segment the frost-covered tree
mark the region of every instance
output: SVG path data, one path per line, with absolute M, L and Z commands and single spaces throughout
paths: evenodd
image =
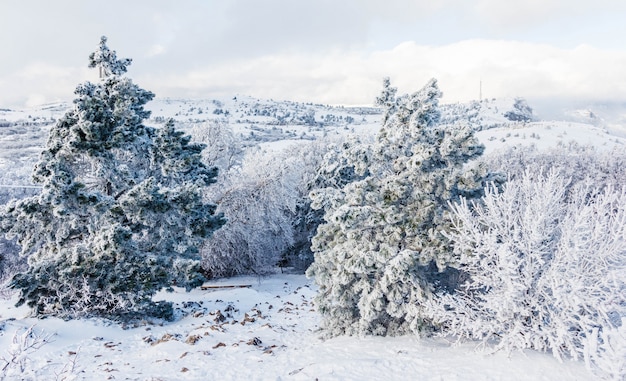
M 509 120 L 517 122 L 528 122 L 534 119 L 533 111 L 531 107 L 527 103 L 525 99 L 521 98 L 516 98 L 513 105 L 513 109 L 505 113 L 504 116 Z
M 355 168 L 355 163 L 363 163 L 368 161 L 364 157 L 369 154 L 369 146 L 363 142 L 357 135 L 333 140 L 325 139 L 313 142 L 304 146 L 300 145 L 286 152 L 289 157 L 297 157 L 299 180 L 297 189 L 299 197 L 294 218 L 294 245 L 283 255 L 283 263 L 298 270 L 306 270 L 314 260 L 313 253 L 311 249 L 311 242 L 317 231 L 318 226 L 323 223 L 324 210 L 323 201 L 315 208 L 311 207 L 312 201 L 309 194 L 318 190 L 331 188 L 340 189 L 348 183 L 365 177 L 366 170 L 361 168 Z M 359 175 L 359 169 L 365 172 Z
M 454 247 L 469 278 L 454 294 L 443 294 L 434 306 L 434 319 L 442 326 L 444 334 L 465 338 L 497 342 L 496 348 L 507 350 L 531 348 L 550 352 L 560 360 L 567 356 L 594 364 L 618 379 L 625 377 L 624 348 L 618 330 L 626 319 L 626 205 L 626 190 L 609 187 L 596 189 L 580 184 L 568 190 L 568 181 L 553 170 L 545 174 L 528 173 L 507 183 L 501 192 L 491 186 L 479 204 L 464 200 L 454 205 L 454 227 L 447 234 L 454 242 Z
M 277 153 L 267 152 L 260 149 L 248 149 L 240 166 L 233 167 L 211 191 L 211 198 L 217 200 L 220 211 L 228 216 L 228 221 L 202 248 L 202 267 L 209 276 L 228 276 L 238 274 L 265 274 L 274 270 L 281 258 L 281 254 L 293 244 L 293 219 L 299 195 L 296 189 L 298 182 L 298 174 L 296 168 L 297 158 L 290 158 Z
M 97 315 L 115 317 L 149 313 L 167 317 L 172 312 L 169 304 L 156 305 L 151 298 L 160 289 L 174 285 L 190 287 L 200 284 L 198 245 L 225 221 L 215 213 L 216 205 L 203 199 L 203 188 L 215 181 L 217 170 L 201 163 L 202 145 L 193 144 L 169 122 L 159 130 L 144 126 L 143 122 L 150 114 L 143 107 L 154 95 L 136 85 L 124 75 L 131 60 L 117 58 L 116 53 L 108 48 L 103 36 L 98 50 L 90 56 L 89 66 L 99 69 L 101 78 L 99 83 L 86 82 L 77 87 L 74 105 L 52 128 L 48 140 L 33 174 L 34 180 L 43 186 L 39 195 L 7 204 L 0 222 L 1 231 L 17 239 L 22 255 L 28 257 L 28 270 L 13 277 L 12 286 L 21 292 L 18 304 L 28 304 L 36 315 L 55 315 L 66 317 Z
M 320 225 L 312 244 L 316 259 L 308 271 L 320 288 L 316 303 L 324 319 L 323 323 L 328 335 L 347 334 L 401 334 L 412 331 L 419 332 L 428 326 L 422 306 L 432 295 L 433 290 L 441 276 L 438 272 L 455 263 L 447 238 L 441 233 L 449 226 L 446 217 L 448 202 L 457 200 L 460 196 L 473 197 L 481 194 L 483 175 L 481 167 L 464 168 L 466 163 L 482 154 L 483 149 L 468 127 L 457 125 L 440 125 L 438 103 L 441 93 L 435 80 L 431 80 L 420 90 L 411 95 L 397 96 L 389 81 L 385 80 L 382 94 L 376 102 L 384 108 L 382 128 L 367 155 L 362 155 L 350 166 L 366 177 L 345 184 L 342 188 L 328 187 L 312 193 L 313 207 L 324 208 L 324 224 Z
M 242 139 L 235 135 L 231 128 L 225 120 L 213 120 L 199 124 L 195 124 L 188 130 L 194 141 L 209 145 L 202 153 L 203 161 L 208 166 L 220 168 L 220 171 L 226 172 L 235 166 L 240 164 L 244 154 L 244 149 Z

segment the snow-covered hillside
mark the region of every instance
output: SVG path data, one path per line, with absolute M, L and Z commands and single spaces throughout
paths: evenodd
M 146 106 L 152 113 L 148 124 L 160 126 L 167 118 L 174 118 L 182 130 L 213 121 L 220 121 L 226 124 L 249 145 L 286 141 L 310 140 L 329 135 L 350 133 L 363 134 L 375 134 L 380 127 L 381 109 L 372 106 L 350 107 L 260 99 L 239 95 L 228 98 L 205 100 L 177 99 L 155 99 Z M 601 111 L 596 113 L 590 109 L 560 112 L 562 118 L 552 121 L 533 114 L 532 108 L 522 99 L 505 98 L 441 105 L 442 121 L 449 123 L 458 121 L 469 123 L 475 131 L 484 131 L 477 135 L 490 151 L 502 145 L 535 143 L 538 147 L 551 146 L 559 143 L 568 144 L 572 141 L 602 147 L 622 144 L 626 138 L 626 118 L 619 119 L 621 114 L 626 115 L 626 108 L 597 106 Z M 41 148 L 45 142 L 50 125 L 60 118 L 72 104 L 66 102 L 45 105 L 23 110 L 0 109 L 0 171 L 4 167 L 12 170 L 27 169 L 33 165 Z
M 526 146 L 533 145 L 540 149 L 554 148 L 560 146 L 566 146 L 573 144 L 592 146 L 600 150 L 610 150 L 614 148 L 626 148 L 626 138 L 611 134 L 608 130 L 588 124 L 560 121 L 543 121 L 512 125 L 501 127 L 479 131 L 475 134 L 486 147 L 486 154 L 493 152 L 504 147 L 519 145 Z
M 147 109 L 153 113 L 147 124 L 159 126 L 171 117 L 177 121 L 177 127 L 184 130 L 213 121 L 219 121 L 226 124 L 249 145 L 289 140 L 311 140 L 327 134 L 343 134 L 347 132 L 356 132 L 373 133 L 379 128 L 380 110 L 374 107 L 347 107 L 300 103 L 287 101 L 262 100 L 244 96 L 236 96 L 231 98 L 215 100 L 157 99 L 149 103 Z M 13 171 L 28 170 L 34 163 L 46 139 L 51 125 L 62 116 L 71 105 L 70 103 L 55 103 L 24 110 L 0 109 L 0 170 L 4 168 Z

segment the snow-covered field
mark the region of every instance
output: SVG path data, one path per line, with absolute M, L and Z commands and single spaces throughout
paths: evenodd
M 492 353 L 471 343 L 456 345 L 443 339 L 418 339 L 412 336 L 398 337 L 340 337 L 323 341 L 318 330 L 319 317 L 312 302 L 316 287 L 302 275 L 277 274 L 268 278 L 240 277 L 206 283 L 212 286 L 246 285 L 250 287 L 197 289 L 189 293 L 179 290 L 158 296 L 174 301 L 179 309 L 179 317 L 175 322 L 129 328 L 97 319 L 65 321 L 54 318 L 39 320 L 25 317 L 28 309 L 13 307 L 14 300 L 0 300 L 0 358 L 17 361 L 8 365 L 9 380 L 271 380 L 588 380 L 594 379 L 581 362 L 568 361 L 560 363 L 550 355 L 531 351 L 507 353 Z M 38 349 L 32 348 L 20 353 L 29 340 L 44 344 Z M 24 338 L 22 334 L 32 327 L 32 338 Z

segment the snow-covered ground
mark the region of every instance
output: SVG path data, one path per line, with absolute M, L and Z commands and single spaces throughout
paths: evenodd
M 98 319 L 64 321 L 54 318 L 39 320 L 25 317 L 27 308 L 14 308 L 14 299 L 0 301 L 0 359 L 10 360 L 23 342 L 19 335 L 31 327 L 39 342 L 47 337 L 49 342 L 29 352 L 22 362 L 9 365 L 10 380 L 241 380 L 545 380 L 591 380 L 595 377 L 587 371 L 583 363 L 568 361 L 560 363 L 549 354 L 530 351 L 507 353 L 492 353 L 471 343 L 456 345 L 443 339 L 419 339 L 413 336 L 397 337 L 344 337 L 322 340 L 318 330 L 319 318 L 312 301 L 316 287 L 302 275 L 277 274 L 269 277 L 239 277 L 206 283 L 212 286 L 245 285 L 251 287 L 198 289 L 189 293 L 179 290 L 158 296 L 176 302 L 180 316 L 175 322 L 129 328 Z

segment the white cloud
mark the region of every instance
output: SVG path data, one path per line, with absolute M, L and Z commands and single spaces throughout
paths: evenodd
M 232 60 L 183 71 L 175 67 L 153 71 L 147 66 L 131 71 L 130 76 L 141 86 L 156 93 L 160 97 L 190 97 L 201 98 L 226 97 L 238 94 L 251 95 L 264 98 L 285 99 L 336 104 L 371 104 L 380 89 L 382 77 L 389 76 L 402 93 L 416 91 L 431 77 L 438 77 L 446 102 L 465 101 L 478 98 L 480 80 L 484 97 L 522 96 L 530 99 L 604 101 L 626 99 L 626 51 L 604 50 L 585 45 L 570 49 L 557 48 L 549 45 L 497 40 L 469 40 L 442 46 L 430 46 L 407 42 L 390 49 L 368 53 L 338 50 L 323 54 L 289 53 L 266 55 L 257 58 Z M 93 71 L 83 67 L 67 67 L 37 63 L 0 78 L 2 88 L 20 90 L 0 92 L 0 104 L 6 107 L 27 103 L 38 103 L 72 99 L 75 85 L 86 80 L 97 80 Z
M 160 44 L 156 44 L 152 46 L 148 52 L 148 57 L 151 57 L 163 54 L 166 52 L 166 48 L 162 45 Z
M 483 85 L 483 94 L 488 97 L 521 96 L 531 98 L 545 98 L 603 100 L 626 97 L 626 52 L 603 50 L 583 45 L 573 49 L 562 49 L 547 45 L 508 41 L 480 40 L 470 40 L 438 47 L 419 45 L 412 42 L 403 43 L 392 49 L 365 54 L 337 51 L 327 54 L 308 55 L 296 54 L 269 55 L 254 59 L 235 61 L 153 79 L 145 77 L 141 81 L 150 82 L 158 96 L 173 93 L 179 96 L 225 96 L 239 93 L 271 98 L 282 98 L 326 103 L 371 104 L 380 88 L 382 77 L 389 76 L 401 92 L 411 92 L 418 89 L 431 77 L 439 78 L 446 102 L 465 101 L 478 98 L 480 80 Z
M 74 90 L 76 85 L 87 80 L 97 80 L 97 74 L 87 68 L 67 67 L 46 64 L 41 62 L 37 62 L 26 66 L 16 72 L 10 73 L 0 79 L 0 83 L 3 89 L 15 89 L 19 91 L 9 91 L 0 93 L 0 104 L 4 107 L 11 107 L 36 106 L 46 103 L 72 99 Z
M 545 22 L 554 22 L 559 19 L 568 18 L 579 15 L 593 15 L 599 12 L 623 12 L 626 8 L 626 4 L 621 0 L 535 0 L 513 1 L 491 0 L 478 0 L 473 2 L 465 2 L 475 18 L 486 23 L 492 28 L 508 30 L 532 27 Z
M 624 7 L 618 0 L 569 0 L 531 0 L 512 2 L 497 0 L 341 0 L 294 1 L 290 0 L 237 0 L 227 1 L 211 0 L 177 3 L 164 0 L 110 0 L 105 3 L 63 0 L 61 5 L 42 0 L 30 0 L 26 2 L 0 3 L 0 33 L 12 37 L 0 40 L 0 49 L 12 58 L 0 61 L 0 72 L 5 72 L 40 59 L 56 65 L 75 65 L 80 63 L 97 44 L 102 33 L 107 35 L 112 46 L 122 56 L 135 57 L 137 66 L 141 57 L 150 59 L 149 65 L 167 70 L 171 65 L 186 70 L 212 62 L 245 59 L 288 52 L 311 53 L 326 53 L 335 49 L 388 49 L 402 41 L 411 40 L 425 44 L 443 44 L 471 38 L 530 40 L 560 44 L 572 35 L 579 39 L 562 45 L 573 46 L 582 42 L 611 41 L 595 20 L 602 18 L 602 24 L 611 24 L 623 32 Z M 558 26 L 543 33 L 545 25 L 573 15 L 585 15 L 568 23 L 566 33 Z M 607 20 L 606 12 L 616 13 L 615 19 Z M 573 33 L 573 29 L 586 31 Z M 534 34 L 537 25 L 541 30 Z
M 29 99 L 72 99 L 74 86 L 86 78 L 87 55 L 95 49 L 102 33 L 108 36 L 110 45 L 121 56 L 135 59 L 128 73 L 142 86 L 162 96 L 207 97 L 237 93 L 329 103 L 371 103 L 379 90 L 382 76 L 389 76 L 402 91 L 414 91 L 432 76 L 439 78 L 447 102 L 478 97 L 478 83 L 482 79 L 484 96 L 526 96 L 612 98 L 624 97 L 624 50 L 620 37 L 626 33 L 624 18 L 626 3 L 622 0 L 531 0 L 512 2 L 497 0 L 320 0 L 305 2 L 286 0 L 253 1 L 247 0 L 186 2 L 181 4 L 164 0 L 111 0 L 105 5 L 75 0 L 62 0 L 62 6 L 41 0 L 24 2 L 0 3 L 0 33 L 11 37 L 0 40 L 0 49 L 8 58 L 0 61 L 0 107 L 14 107 Z

